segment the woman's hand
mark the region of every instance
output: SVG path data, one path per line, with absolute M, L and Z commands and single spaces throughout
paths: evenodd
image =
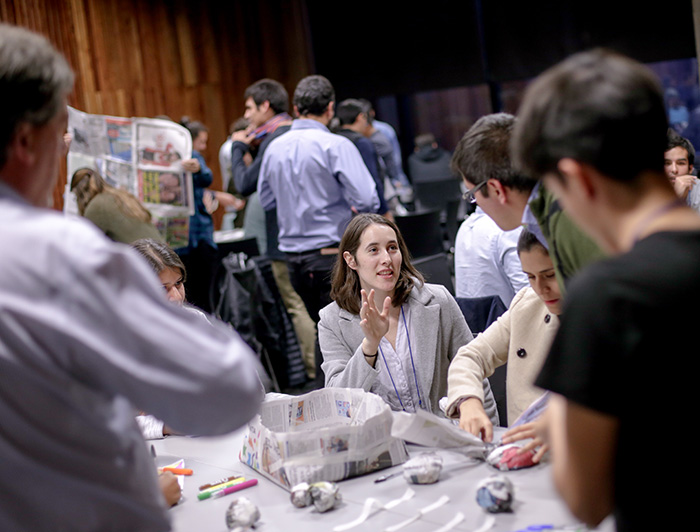
M 195 173 L 199 172 L 201 168 L 199 162 L 196 158 L 193 158 L 182 161 L 182 167 L 186 172 Z
M 493 437 L 493 426 L 483 407 L 481 400 L 475 397 L 470 397 L 462 402 L 459 407 L 460 413 L 460 422 L 459 424 L 461 429 L 476 436 L 480 436 L 484 442 L 491 442 Z
M 389 313 L 391 306 L 391 299 L 388 295 L 384 301 L 383 308 L 381 312 L 376 306 L 374 299 L 374 290 L 370 290 L 369 296 L 364 289 L 361 290 L 362 304 L 360 315 L 361 320 L 360 325 L 365 336 L 365 338 L 362 343 L 362 350 L 365 355 L 373 355 L 377 353 L 380 340 L 388 332 L 390 323 L 389 318 Z
M 547 417 L 546 412 L 535 421 L 518 426 L 506 432 L 501 440 L 505 444 L 512 443 L 517 441 L 531 438 L 533 440 L 520 449 L 519 453 L 524 453 L 536 449 L 538 449 L 533 458 L 533 462 L 538 463 L 549 449 L 549 445 L 545 441 L 543 437 L 547 427 Z

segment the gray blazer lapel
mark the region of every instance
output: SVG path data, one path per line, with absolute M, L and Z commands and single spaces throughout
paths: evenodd
M 354 351 L 362 342 L 364 338 L 364 334 L 360 326 L 360 319 L 359 315 L 355 315 L 343 309 L 339 309 L 338 318 L 341 334 L 343 338 L 352 349 Z

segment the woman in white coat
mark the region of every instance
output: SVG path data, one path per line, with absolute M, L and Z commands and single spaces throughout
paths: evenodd
M 493 428 L 488 416 L 482 407 L 480 381 L 491 375 L 497 367 L 507 364 L 506 394 L 508 415 L 507 425 L 511 426 L 530 405 L 545 392 L 533 384 L 543 364 L 559 325 L 558 317 L 562 308 L 562 296 L 556 277 L 553 263 L 547 251 L 534 234 L 524 229 L 520 235 L 517 248 L 523 269 L 531 285 L 523 289 L 514 297 L 509 309 L 471 343 L 459 350 L 449 369 L 447 417 L 459 418 L 461 428 L 490 442 L 493 437 Z M 505 434 L 501 441 L 507 443 L 534 436 L 534 424 L 525 423 Z M 527 445 L 527 449 L 537 448 L 542 442 L 538 437 Z M 541 446 L 535 457 L 538 462 L 547 450 L 547 446 Z
M 379 395 L 395 410 L 413 412 L 421 408 L 440 415 L 439 400 L 447 393 L 447 372 L 450 362 L 460 348 L 473 339 L 472 335 L 455 300 L 443 286 L 424 283 L 421 275 L 412 265 L 404 240 L 394 223 L 377 214 L 361 214 L 351 220 L 340 243 L 338 260 L 334 268 L 331 295 L 334 301 L 320 312 L 319 340 L 322 353 L 326 387 L 361 388 Z M 497 420 L 497 413 L 489 385 L 486 379 L 483 384 L 486 399 L 484 405 L 493 420 Z

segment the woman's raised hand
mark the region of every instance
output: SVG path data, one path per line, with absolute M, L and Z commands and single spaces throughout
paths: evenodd
M 391 298 L 388 296 L 385 298 L 381 312 L 376 306 L 374 298 L 374 289 L 370 290 L 369 296 L 364 289 L 361 290 L 362 304 L 360 312 L 360 316 L 361 320 L 360 325 L 365 336 L 362 345 L 362 349 L 365 355 L 373 355 L 377 352 L 380 340 L 388 332 L 390 323 L 389 317 L 389 313 L 391 306 Z

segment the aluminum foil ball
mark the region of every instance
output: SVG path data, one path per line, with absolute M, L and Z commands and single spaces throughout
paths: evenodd
M 478 484 L 476 498 L 478 504 L 487 511 L 491 513 L 498 513 L 510 511 L 514 498 L 514 488 L 512 482 L 504 476 L 499 474 L 495 474 L 483 480 Z
M 437 482 L 442 469 L 442 458 L 436 453 L 423 453 L 406 462 L 403 466 L 403 475 L 407 482 L 415 484 L 431 484 Z
M 226 521 L 227 527 L 231 530 L 239 528 L 244 530 L 254 525 L 260 518 L 260 512 L 257 506 L 245 497 L 241 497 L 234 500 L 230 505 L 226 513 Z
M 291 491 L 291 501 L 294 506 L 300 508 L 306 507 L 312 504 L 312 500 L 309 483 L 303 482 L 294 486 Z
M 311 484 L 310 491 L 313 503 L 318 512 L 325 512 L 335 507 L 338 502 L 343 500 L 338 487 L 335 483 L 323 481 Z

